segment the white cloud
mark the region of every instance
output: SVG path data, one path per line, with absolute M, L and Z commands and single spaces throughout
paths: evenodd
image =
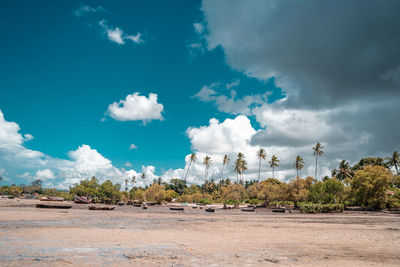
M 204 33 L 204 28 L 203 24 L 199 23 L 194 23 L 193 25 L 195 33 L 199 34 L 200 35 Z
M 227 113 L 236 114 L 251 115 L 251 108 L 255 106 L 259 106 L 265 103 L 267 100 L 269 93 L 249 95 L 245 96 L 241 99 L 237 99 L 236 96 L 237 94 L 235 90 L 230 90 L 230 97 L 219 93 L 215 90 L 221 85 L 217 83 L 213 83 L 207 86 L 203 86 L 199 92 L 193 96 L 195 98 L 201 101 L 214 103 L 218 110 Z M 239 85 L 239 81 L 234 81 L 236 82 L 229 83 L 224 86 L 228 89 Z
M 133 150 L 138 148 L 137 147 L 135 144 L 131 144 L 129 148 L 129 150 Z
M 130 168 L 132 167 L 132 164 L 128 161 L 123 165 Z
M 86 5 L 82 5 L 82 6 L 78 8 L 78 9 L 74 11 L 74 15 L 78 17 L 80 17 L 90 13 L 96 13 L 107 12 L 107 10 L 100 6 L 95 7 L 91 7 Z
M 124 31 L 118 27 L 110 27 L 105 20 L 100 20 L 99 24 L 105 34 L 110 41 L 117 43 L 117 44 L 124 45 L 126 40 L 130 40 L 134 43 L 138 44 L 143 42 L 143 39 L 141 39 L 141 33 L 137 33 L 136 35 L 131 35 L 124 33 Z
M 127 95 L 126 99 L 110 104 L 107 111 L 108 115 L 117 120 L 122 121 L 143 121 L 143 123 L 153 120 L 163 120 L 162 114 L 163 110 L 163 105 L 157 102 L 158 99 L 157 94 L 150 93 L 148 97 L 142 96 L 137 92 L 130 95 Z
M 37 179 L 47 180 L 48 179 L 55 179 L 56 177 L 53 172 L 49 169 L 45 169 L 43 170 L 38 170 L 35 174 L 34 178 Z

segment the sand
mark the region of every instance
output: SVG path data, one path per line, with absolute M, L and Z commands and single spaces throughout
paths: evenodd
M 198 266 L 400 266 L 400 215 L 377 212 L 355 212 L 339 214 L 324 214 L 312 215 L 296 213 L 277 214 L 265 209 L 257 209 L 257 213 L 248 213 L 237 210 L 218 210 L 214 213 L 207 213 L 203 210 L 187 207 L 184 212 L 170 211 L 168 207 L 152 206 L 147 210 L 131 206 L 116 207 L 114 211 L 88 211 L 86 205 L 74 205 L 70 210 L 46 209 L 38 209 L 33 206 L 40 201 L 0 199 L 0 266 Z

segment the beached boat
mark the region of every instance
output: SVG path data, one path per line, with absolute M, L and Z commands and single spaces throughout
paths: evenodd
M 214 213 L 215 212 L 215 208 L 206 208 L 205 210 L 206 212 L 210 212 Z
M 56 205 L 52 204 L 36 204 L 36 208 L 45 208 L 62 209 L 69 209 L 73 206 L 69 205 L 64 205 L 60 204 Z
M 244 207 L 246 208 L 241 208 L 241 211 L 250 212 L 254 212 L 255 211 L 255 207 Z
M 119 206 L 122 206 L 126 203 L 122 202 L 117 202 L 118 207 Z
M 155 201 L 151 201 L 153 202 L 144 202 L 145 205 L 152 206 L 156 205 L 158 203 Z
M 148 208 L 148 206 L 146 205 L 142 205 L 142 209 L 147 210 Z
M 285 213 L 286 209 L 284 208 L 275 208 L 271 210 L 273 211 L 271 212 L 278 212 Z
M 115 208 L 116 207 L 101 206 L 89 206 L 89 210 L 114 210 Z
M 90 199 L 83 197 L 76 196 L 74 202 L 78 204 L 89 204 L 91 202 Z
M 136 207 L 140 207 L 143 205 L 140 203 L 133 203 L 133 206 Z
M 61 202 L 64 201 L 64 198 L 60 197 L 42 197 L 38 200 L 43 201 L 57 201 Z
M 170 207 L 170 210 L 177 211 L 184 211 L 184 207 Z

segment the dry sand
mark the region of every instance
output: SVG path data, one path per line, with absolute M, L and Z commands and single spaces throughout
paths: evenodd
M 257 213 L 246 213 L 239 210 L 217 210 L 214 214 L 188 207 L 182 212 L 174 212 L 165 207 L 150 206 L 147 211 L 131 206 L 116 207 L 114 211 L 88 211 L 86 205 L 74 205 L 71 210 L 37 209 L 33 206 L 39 201 L 29 200 L 14 200 L 0 199 L 0 266 L 74 266 L 78 265 L 93 266 L 400 266 L 400 215 L 372 212 L 308 215 L 296 213 L 276 214 L 266 209 L 257 209 Z

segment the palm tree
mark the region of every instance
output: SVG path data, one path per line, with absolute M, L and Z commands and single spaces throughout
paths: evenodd
M 203 163 L 205 166 L 205 180 L 207 181 L 208 174 L 208 170 L 211 164 L 212 164 L 210 156 L 209 157 L 208 155 L 204 158 Z
M 186 182 L 187 176 L 188 174 L 190 169 L 193 162 L 197 162 L 195 161 L 197 160 L 196 153 L 192 153 L 190 156 L 190 162 L 186 173 L 184 179 Z
M 239 174 L 241 174 L 241 159 L 238 157 L 235 162 L 234 170 L 237 174 L 237 183 L 239 180 Z
M 248 170 L 247 165 L 247 161 L 243 159 L 241 161 L 241 182 L 243 182 L 243 177 L 244 171 Z
M 325 153 L 321 150 L 324 148 L 320 143 L 321 142 L 317 142 L 316 146 L 312 148 L 314 150 L 313 154 L 316 158 L 315 175 L 315 179 L 317 179 L 317 162 L 318 156 L 322 156 L 323 153 Z
M 259 167 L 258 180 L 259 183 L 260 179 L 260 172 L 261 164 L 261 160 L 265 160 L 266 156 L 267 156 L 264 149 L 262 148 L 260 148 L 257 152 L 257 157 L 259 160 Z
M 128 186 L 129 180 L 127 179 L 125 179 L 125 191 L 128 191 Z
M 300 155 L 299 154 L 296 158 L 295 162 L 293 164 L 293 168 L 295 168 L 297 173 L 297 176 L 295 177 L 299 177 L 299 174 L 298 174 L 300 170 L 304 168 L 304 161 Z
M 271 169 L 272 167 L 273 173 L 273 177 L 275 180 L 274 173 L 275 167 L 279 167 L 279 164 L 278 164 L 280 161 L 276 155 L 273 155 L 270 161 L 269 161 Z
M 234 170 L 237 174 L 237 180 L 239 183 L 239 174 L 241 178 L 241 182 L 243 179 L 243 172 L 247 170 L 247 161 L 244 159 L 245 157 L 243 153 L 239 152 L 237 156 L 238 157 L 236 161 L 235 160 L 235 165 Z
M 347 179 L 348 178 L 352 178 L 353 176 L 350 166 L 349 162 L 347 162 L 344 160 L 342 160 L 339 165 L 339 169 L 337 171 L 336 169 L 332 170 L 332 176 L 336 178 L 341 181 L 343 181 Z
M 230 160 L 229 156 L 225 154 L 223 159 L 223 163 L 221 171 L 221 178 L 222 178 L 224 167 L 225 165 L 229 164 Z
M 132 176 L 131 180 L 132 186 L 133 188 L 133 186 L 136 182 L 136 176 Z
M 390 157 L 384 158 L 389 162 L 385 163 L 387 164 L 389 168 L 394 167 L 395 167 L 396 172 L 398 176 L 400 174 L 399 171 L 398 166 L 400 163 L 400 153 L 399 155 L 398 151 L 394 151 L 392 156 Z

